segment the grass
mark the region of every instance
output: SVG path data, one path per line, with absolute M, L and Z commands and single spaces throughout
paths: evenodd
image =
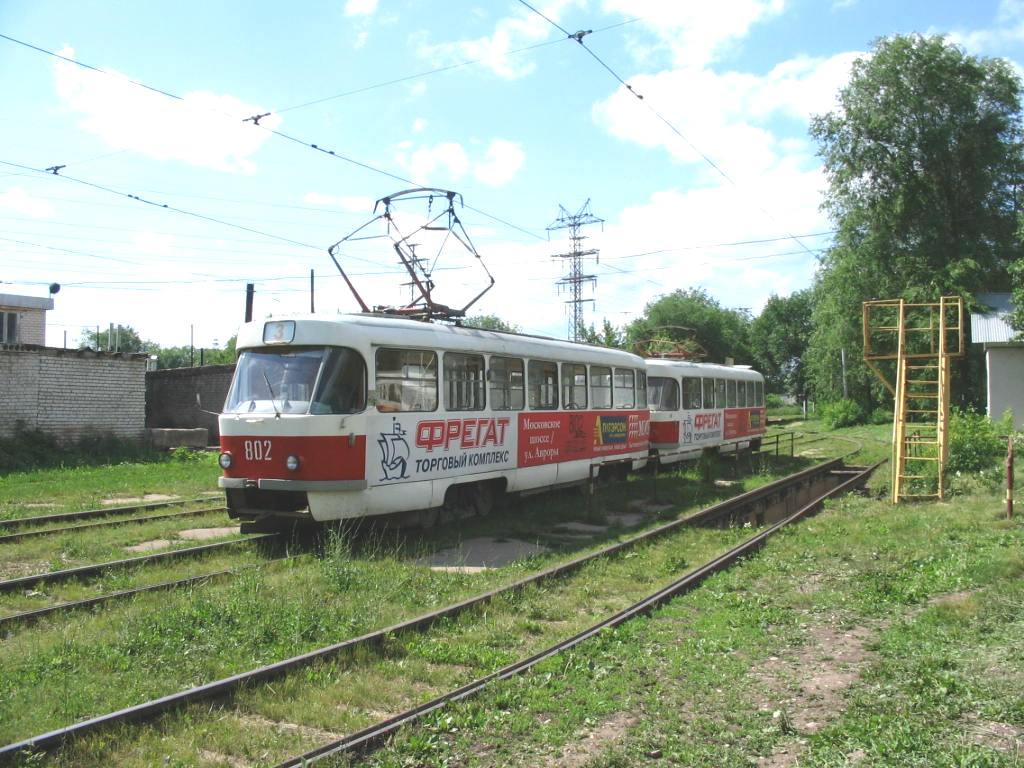
M 1019 610 L 1024 598 L 1021 523 L 999 519 L 999 495 L 981 494 L 950 503 L 893 507 L 872 499 L 849 497 L 771 542 L 762 553 L 647 618 L 610 632 L 575 652 L 549 661 L 527 676 L 499 684 L 476 700 L 447 708 L 420 727 L 405 730 L 389 748 L 364 762 L 371 765 L 549 765 L 583 755 L 594 767 L 653 763 L 714 766 L 789 765 L 795 756 L 802 766 L 862 765 L 1019 766 L 1024 728 L 1024 623 Z
M 361 538 L 357 547 L 338 538 L 317 556 L 275 564 L 196 589 L 140 596 L 122 605 L 43 622 L 10 635 L 0 647 L 0 740 L 9 741 L 93 714 L 111 710 L 359 634 L 488 589 L 565 557 L 565 553 L 601 543 L 598 537 L 587 542 L 561 540 L 556 552 L 500 570 L 478 575 L 432 572 L 408 559 L 426 546 L 444 547 L 460 535 L 468 537 L 502 526 L 498 516 L 443 530 L 417 545 L 385 534 Z M 622 583 L 607 579 L 599 570 L 583 574 L 557 605 L 541 590 L 522 624 L 518 623 L 518 602 L 504 607 L 508 615 L 483 644 L 472 638 L 456 646 L 447 640 L 413 641 L 402 657 L 418 657 L 426 667 L 450 666 L 470 668 L 503 663 L 519 648 L 511 642 L 523 635 L 536 643 L 550 639 L 565 626 L 547 614 L 576 613 L 578 622 L 595 617 L 625 598 L 628 583 L 635 594 L 697 556 L 669 549 L 658 566 L 627 554 L 616 561 Z M 521 507 L 521 514 L 504 516 L 507 536 L 537 537 L 557 520 L 580 519 L 579 498 L 548 496 Z M 743 484 L 728 490 L 701 483 L 693 471 L 659 479 L 659 493 L 687 495 L 687 507 L 742 490 Z M 610 487 L 592 514 L 598 518 L 640 496 L 648 480 Z M 54 699 L 39 682 L 45 672 L 54 675 L 67 694 Z M 738 535 L 734 532 L 703 533 L 717 543 Z M 770 481 L 770 474 L 747 477 L 749 487 Z M 261 694 L 277 707 L 279 686 Z M 575 609 L 582 597 L 596 601 L 585 613 Z M 307 709 L 301 695 L 289 706 Z M 379 687 L 366 682 L 363 690 L 379 693 Z M 620 531 L 610 530 L 605 538 L 614 538 Z M 301 683 L 311 672 L 296 676 Z
M 191 498 L 217 491 L 217 478 L 221 473 L 214 454 L 202 452 L 181 452 L 174 454 L 160 454 L 157 461 L 127 462 L 110 465 L 46 469 L 0 475 L 0 520 L 104 507 L 104 499 L 120 497 L 139 498 L 150 492 Z
M 622 534 L 616 528 L 585 541 L 550 534 L 555 523 L 571 520 L 600 522 L 653 492 L 650 478 L 608 487 L 588 513 L 577 496 L 541 496 L 506 513 L 442 529 L 415 542 L 385 532 L 353 542 L 340 539 L 310 556 L 246 571 L 238 577 L 189 590 L 147 595 L 102 610 L 61 617 L 16 631 L 0 642 L 0 740 L 5 742 L 352 636 L 493 587 Z M 554 642 L 656 588 L 681 570 L 708 559 L 742 534 L 738 531 L 692 531 L 590 566 L 572 578 L 502 599 L 427 633 L 393 638 L 380 649 L 309 667 L 272 684 L 245 691 L 232 702 L 192 707 L 161 718 L 152 728 L 119 728 L 91 736 L 51 759 L 67 765 L 229 764 L 234 756 L 257 765 L 323 742 L 324 732 L 345 733 Z M 409 729 L 390 750 L 371 759 L 377 764 L 532 764 L 574 744 L 580 731 L 601 735 L 598 764 L 632 764 L 661 742 L 645 740 L 637 753 L 630 736 L 640 725 L 630 713 L 640 701 L 644 724 L 659 695 L 674 703 L 658 710 L 668 735 L 702 722 L 694 737 L 746 727 L 725 709 L 721 721 L 685 700 L 691 668 L 734 675 L 717 683 L 732 706 L 743 699 L 742 675 L 777 642 L 783 649 L 801 643 L 799 616 L 818 595 L 793 588 L 793 605 L 772 605 L 775 578 L 798 572 L 782 558 L 755 592 L 714 583 L 707 611 L 692 608 L 703 592 L 674 602 L 669 609 L 589 643 L 522 680 L 505 683 L 475 702 L 443 712 L 423 728 Z M 485 533 L 546 543 L 553 552 L 500 570 L 475 575 L 430 572 L 409 557 Z M 658 496 L 677 500 L 670 514 L 757 486 L 807 463 L 782 457 L 767 463 L 721 460 L 719 473 L 742 478 L 729 489 L 702 482 L 696 469 L 658 478 Z M 722 753 L 703 743 L 706 764 L 738 764 L 775 747 L 763 732 L 723 763 Z M 830 436 L 824 447 L 837 452 L 863 446 L 850 460 L 867 461 L 880 450 L 871 439 Z M 811 538 L 798 547 L 797 566 L 812 563 L 819 541 Z M 842 591 L 819 580 L 818 589 L 836 600 Z M 752 719 L 761 730 L 775 726 L 755 712 Z M 201 561 L 196 571 L 216 570 L 211 561 Z M 604 745 L 603 736 L 620 731 L 622 736 Z M 981 530 L 962 540 L 968 550 Z M 843 574 L 843 559 L 828 567 Z M 148 578 L 149 570 L 122 578 Z M 755 569 L 761 556 L 741 567 Z

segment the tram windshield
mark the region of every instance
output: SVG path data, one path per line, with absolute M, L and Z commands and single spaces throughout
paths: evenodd
M 647 380 L 647 390 L 649 407 L 653 411 L 673 411 L 679 409 L 679 387 L 677 381 L 671 378 L 650 376 Z
M 362 357 L 351 348 L 324 348 L 244 350 L 240 355 L 225 407 L 225 413 L 294 414 L 342 414 L 363 411 L 366 404 L 366 368 Z

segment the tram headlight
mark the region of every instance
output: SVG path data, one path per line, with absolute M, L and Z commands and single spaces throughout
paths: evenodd
M 300 461 L 298 456 L 293 455 L 289 455 L 286 460 L 286 466 L 288 470 L 293 471 L 297 471 L 300 465 Z
M 225 470 L 229 469 L 232 465 L 233 461 L 232 456 L 229 452 L 223 452 L 219 455 L 218 462 L 221 468 Z

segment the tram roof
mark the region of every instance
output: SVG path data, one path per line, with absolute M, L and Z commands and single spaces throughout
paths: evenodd
M 270 346 L 331 346 L 417 348 L 494 354 L 571 362 L 586 362 L 645 367 L 646 360 L 630 352 L 600 346 L 545 337 L 420 321 L 376 314 L 312 315 L 307 314 L 266 318 L 241 325 L 236 346 L 240 349 Z M 288 344 L 264 344 L 263 337 L 265 323 L 296 321 L 294 339 Z

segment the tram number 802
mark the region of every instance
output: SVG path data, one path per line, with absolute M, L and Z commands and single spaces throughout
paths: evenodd
M 245 440 L 243 449 L 246 461 L 271 461 L 271 440 Z

